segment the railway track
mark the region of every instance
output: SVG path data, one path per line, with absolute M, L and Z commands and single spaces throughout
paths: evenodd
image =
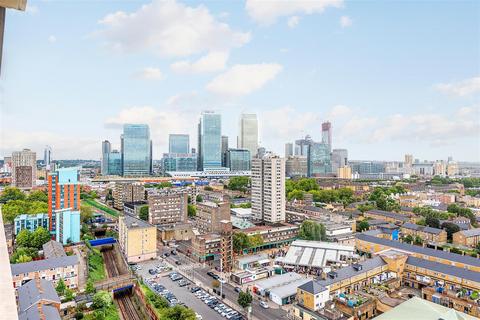
M 111 278 L 115 277 L 120 275 L 120 271 L 116 262 L 114 250 L 107 250 L 103 252 L 105 264 L 106 266 L 108 277 Z

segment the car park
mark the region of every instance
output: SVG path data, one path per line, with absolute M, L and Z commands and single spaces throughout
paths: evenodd
M 190 290 L 190 292 L 194 293 L 202 289 L 198 287 L 192 287 Z
M 157 272 L 153 269 L 149 269 L 149 271 L 148 271 L 150 275 L 155 275 L 156 273 Z

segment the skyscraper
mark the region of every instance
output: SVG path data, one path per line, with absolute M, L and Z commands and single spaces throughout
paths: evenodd
M 285 158 L 290 157 L 288 156 L 293 156 L 293 143 L 286 143 L 285 146 Z
M 44 164 L 48 170 L 50 169 L 50 165 L 52 160 L 52 149 L 51 147 L 47 145 L 44 150 Z
M 332 170 L 333 173 L 336 173 L 338 168 L 343 167 L 348 165 L 348 153 L 347 149 L 333 149 L 331 158 Z
M 231 171 L 247 171 L 251 170 L 251 158 L 249 150 L 245 149 L 239 149 L 229 148 L 226 154 L 226 167 L 230 168 Z
M 112 150 L 108 155 L 108 165 L 107 174 L 110 175 L 122 175 L 122 170 L 121 153 L 117 150 Z
M 190 152 L 189 135 L 187 134 L 170 134 L 169 137 L 169 153 L 186 154 Z
M 28 149 L 24 149 L 21 151 L 16 151 L 12 152 L 12 185 L 21 188 L 32 188 L 35 183 L 36 179 L 36 173 L 37 169 L 36 162 L 36 153 Z
M 198 170 L 201 171 L 214 168 L 220 168 L 222 164 L 221 141 L 221 115 L 212 111 L 204 111 L 201 115 L 198 127 L 198 154 L 199 152 Z
M 228 136 L 221 136 L 221 147 L 222 163 L 222 167 L 228 167 L 227 164 L 227 152 L 229 148 L 229 145 Z
M 237 148 L 249 150 L 252 157 L 256 155 L 258 148 L 258 122 L 256 114 L 241 114 L 239 122 L 239 133 L 237 143 Z
M 323 143 L 329 146 L 328 147 L 329 152 L 331 151 L 332 145 L 332 135 L 331 124 L 328 120 L 327 122 L 322 123 L 322 143 Z
M 56 212 L 57 210 L 70 208 L 73 211 L 80 211 L 80 194 L 79 173 L 77 168 L 62 168 L 48 175 L 48 212 L 50 220 L 50 231 L 55 231 L 57 227 L 56 224 Z
M 150 175 L 152 171 L 152 143 L 150 137 L 149 126 L 145 124 L 125 124 L 123 128 L 123 134 L 121 138 L 122 166 L 122 171 L 124 176 L 141 176 Z
M 106 140 L 102 142 L 102 153 L 101 170 L 101 174 L 104 175 L 108 175 L 108 170 L 109 156 L 111 149 L 111 145 L 109 141 L 107 140 Z
M 323 175 L 333 172 L 331 170 L 331 162 L 329 146 L 327 144 L 323 143 L 312 142 L 308 147 L 307 162 L 307 168 L 308 176 L 311 177 Z
M 273 223 L 285 221 L 285 159 L 267 153 L 262 159 L 256 158 L 252 160 L 252 174 L 251 178 L 252 184 L 252 212 L 256 220 L 261 220 L 266 222 Z
M 295 141 L 295 155 L 300 156 L 307 156 L 309 144 L 313 143 L 313 141 L 310 135 L 306 135 L 304 139 L 300 139 Z

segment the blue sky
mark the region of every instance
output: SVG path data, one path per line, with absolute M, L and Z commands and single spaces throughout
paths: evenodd
M 151 126 L 155 159 L 167 152 L 168 133 L 190 133 L 192 146 L 196 142 L 195 127 L 201 110 L 212 109 L 222 113 L 223 130 L 235 147 L 238 117 L 241 112 L 255 112 L 259 115 L 261 145 L 283 155 L 284 144 L 309 133 L 314 139 L 320 139 L 321 121 L 332 121 L 334 148 L 347 148 L 351 159 L 401 160 L 406 152 L 420 159 L 446 159 L 449 155 L 458 160 L 480 161 L 480 4 L 474 1 L 404 2 L 326 0 L 303 2 L 214 1 L 210 2 L 108 1 L 30 1 L 27 12 L 7 11 L 2 74 L 0 80 L 0 156 L 10 155 L 10 151 L 28 147 L 40 153 L 46 144 L 51 145 L 56 159 L 89 158 L 100 159 L 101 140 L 108 139 L 118 148 L 121 123 L 145 122 Z

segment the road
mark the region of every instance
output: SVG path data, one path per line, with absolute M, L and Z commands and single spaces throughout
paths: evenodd
M 176 255 L 167 257 L 167 261 L 183 272 L 195 281 L 200 281 L 205 288 L 211 288 L 213 278 L 207 275 L 207 272 L 212 270 L 208 266 L 204 267 L 202 263 L 194 262 L 187 257 L 180 253 Z M 271 308 L 265 309 L 259 305 L 260 300 L 258 296 L 254 295 L 254 300 L 252 304 L 252 316 L 260 320 L 276 320 L 287 319 L 287 313 L 273 303 L 269 301 Z M 238 298 L 238 293 L 234 291 L 234 286 L 228 283 L 222 285 L 222 289 L 226 299 L 235 303 Z M 160 255 L 171 250 L 171 248 L 165 247 L 160 250 Z M 182 263 L 179 266 L 174 263 L 178 260 Z M 240 307 L 236 306 L 238 311 L 242 311 Z

